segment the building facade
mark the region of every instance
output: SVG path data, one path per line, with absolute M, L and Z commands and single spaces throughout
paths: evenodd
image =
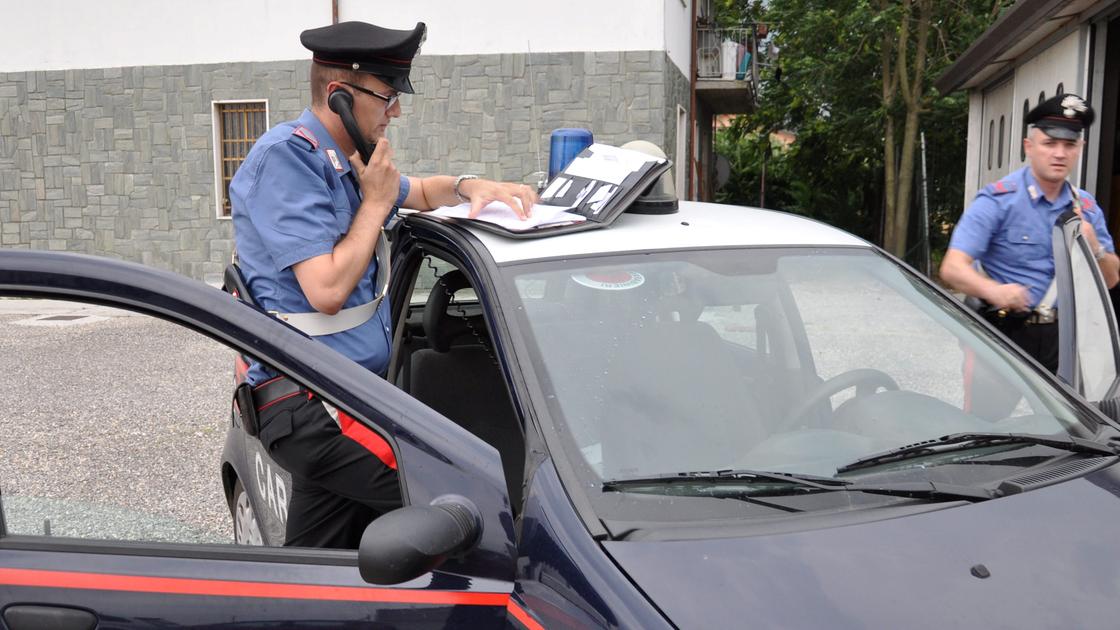
M 1060 93 L 1075 93 L 1087 99 L 1096 111 L 1097 121 L 1089 130 L 1082 160 L 1073 178 L 1077 184 L 1095 195 L 1106 210 L 1111 233 L 1120 234 L 1120 145 L 1117 98 L 1120 85 L 1120 0 L 1020 0 L 1010 8 L 935 83 L 942 93 L 967 88 L 969 99 L 968 155 L 965 170 L 965 204 L 969 203 L 978 189 L 1026 163 L 1021 141 L 1026 135 L 1025 114 L 1042 100 Z
M 404 114 L 388 128 L 399 170 L 411 175 L 472 173 L 512 181 L 527 181 L 532 172 L 547 169 L 549 134 L 558 127 L 589 127 L 597 140 L 617 145 L 636 138 L 655 142 L 680 163 L 688 162 L 677 133 L 688 133 L 680 113 L 690 107 L 691 5 L 681 0 L 619 0 L 609 3 L 571 0 L 560 13 L 542 4 L 497 0 L 457 3 L 440 0 L 416 0 L 392 11 L 355 0 L 245 0 L 232 7 L 217 0 L 200 0 L 186 16 L 136 0 L 115 0 L 90 6 L 49 0 L 18 5 L 16 34 L 0 48 L 0 246 L 80 252 L 126 258 L 214 282 L 232 254 L 232 231 L 224 189 L 241 157 L 268 126 L 297 117 L 310 102 L 309 53 L 297 43 L 302 29 L 353 19 L 404 29 L 424 20 L 430 31 L 411 72 L 417 94 L 401 98 Z

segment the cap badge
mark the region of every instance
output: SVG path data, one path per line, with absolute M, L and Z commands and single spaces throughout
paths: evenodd
M 352 69 L 355 70 L 359 70 L 360 66 L 360 64 L 356 62 L 352 64 Z
M 1063 115 L 1068 118 L 1074 118 L 1076 114 L 1085 112 L 1087 108 L 1083 100 L 1077 96 L 1071 95 L 1064 98 L 1060 104 L 1063 109 Z

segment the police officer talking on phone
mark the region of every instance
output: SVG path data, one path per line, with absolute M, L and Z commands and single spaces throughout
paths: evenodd
M 1059 216 L 1070 209 L 1081 217 L 1081 230 L 1096 258 L 1108 287 L 1118 283 L 1120 265 L 1101 210 L 1093 196 L 1066 181 L 1078 162 L 1083 146 L 1082 131 L 1093 122 L 1094 110 L 1077 95 L 1065 94 L 1047 99 L 1028 112 L 1024 121 L 1031 126 L 1023 142 L 1028 164 L 982 189 L 956 225 L 939 274 L 949 286 L 984 301 L 986 318 L 1052 372 L 1058 371 L 1058 317 L 1064 316 L 1053 302 L 1051 287 L 1055 274 L 1051 230 Z M 982 271 L 974 267 L 975 260 L 981 263 Z
M 385 134 L 388 125 L 402 114 L 399 95 L 413 92 L 409 68 L 427 33 L 423 22 L 408 30 L 392 30 L 361 22 L 347 22 L 304 31 L 300 42 L 311 51 L 311 106 L 296 120 L 275 125 L 256 142 L 230 184 L 236 250 L 248 291 L 257 304 L 379 375 L 386 373 L 391 343 L 389 305 L 381 296 L 387 262 L 374 254 L 387 252 L 381 229 L 400 207 L 423 210 L 470 201 L 474 215 L 490 201 L 503 201 L 526 217 L 537 197 L 529 186 L 491 181 L 468 175 L 417 178 L 401 176 L 393 162 L 393 151 Z M 255 362 L 247 376 L 256 412 L 256 429 L 263 446 L 293 477 L 285 545 L 355 549 L 368 522 L 402 503 L 393 451 L 380 436 L 286 378 Z

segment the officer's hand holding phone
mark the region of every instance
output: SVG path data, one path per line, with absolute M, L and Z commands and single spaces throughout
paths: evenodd
M 400 180 L 400 174 L 393 162 L 393 151 L 387 139 L 382 137 L 377 142 L 368 164 L 364 163 L 356 150 L 349 157 L 353 169 L 357 177 L 364 200 L 374 201 L 380 206 L 390 207 L 395 203 L 399 194 Z

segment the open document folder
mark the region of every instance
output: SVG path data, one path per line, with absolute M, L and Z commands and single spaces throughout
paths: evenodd
M 475 220 L 487 222 L 515 232 L 524 232 L 544 226 L 566 225 L 586 221 L 586 217 L 568 211 L 570 207 L 541 204 L 534 205 L 528 218 L 522 220 L 508 204 L 495 200 L 483 208 Z M 471 206 L 469 202 L 455 206 L 445 206 L 430 212 L 435 216 L 464 219 L 468 217 Z
M 596 143 L 586 148 L 546 185 L 528 220 L 522 220 L 504 203 L 492 202 L 475 219 L 477 227 L 515 238 L 534 238 L 608 226 L 622 213 L 672 165 L 665 157 L 652 156 L 644 152 Z M 437 217 L 466 219 L 469 213 L 469 204 L 441 208 L 430 213 Z

